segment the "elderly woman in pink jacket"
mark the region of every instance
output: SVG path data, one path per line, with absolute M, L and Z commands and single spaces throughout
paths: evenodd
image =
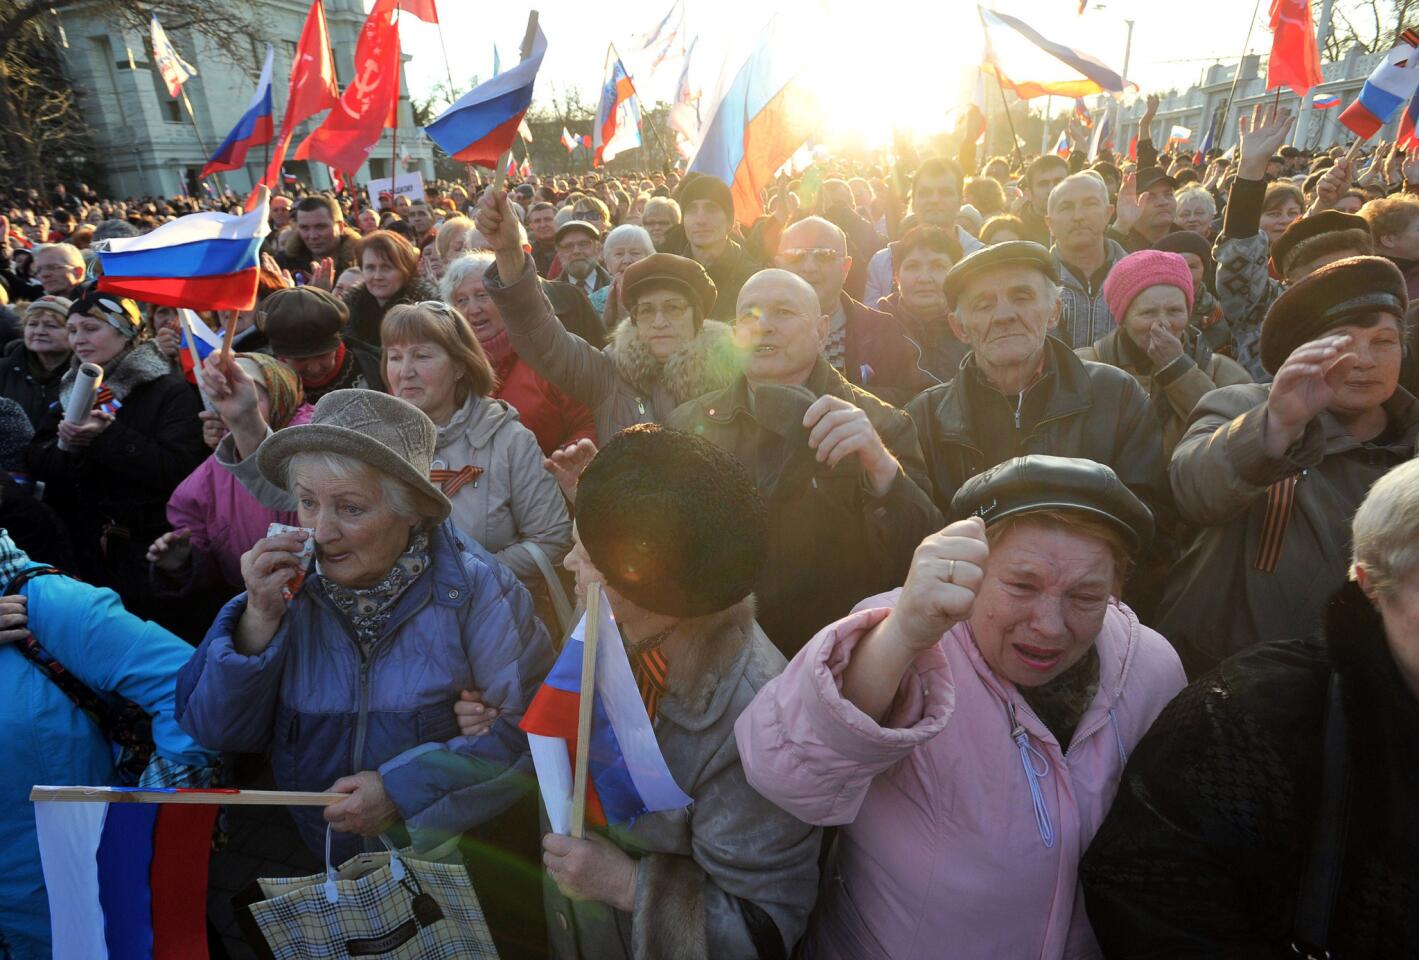
M 1079 859 L 1112 803 L 1127 756 L 1165 705 L 1186 683 L 1173 648 L 1116 599 L 1132 559 L 1152 535 L 1152 516 L 1107 466 L 1084 460 L 1029 455 L 1006 462 L 964 484 L 951 504 L 958 521 L 921 543 L 902 589 L 863 603 L 852 615 L 820 631 L 738 719 L 735 732 L 747 779 L 762 795 L 811 824 L 841 826 L 804 944 L 805 957 L 871 960 L 953 957 L 1090 958 L 1102 956 L 1085 914 L 1077 876 Z

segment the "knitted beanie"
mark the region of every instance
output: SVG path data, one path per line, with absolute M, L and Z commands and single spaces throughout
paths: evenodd
M 0 470 L 13 472 L 24 470 L 27 448 L 33 436 L 33 427 L 23 407 L 13 399 L 0 397 Z
M 1184 293 L 1189 315 L 1194 303 L 1194 288 L 1191 272 L 1184 258 L 1176 253 L 1153 250 L 1143 250 L 1128 255 L 1117 262 L 1109 272 L 1103 286 L 1103 295 L 1117 326 L 1121 325 L 1133 301 L 1148 288 L 1163 285 L 1176 287 Z
M 575 503 L 578 535 L 587 555 L 612 589 L 644 609 L 671 617 L 698 617 L 725 610 L 749 596 L 767 550 L 766 508 L 746 470 L 735 457 L 703 438 L 644 423 L 621 431 L 599 450 L 579 479 Z

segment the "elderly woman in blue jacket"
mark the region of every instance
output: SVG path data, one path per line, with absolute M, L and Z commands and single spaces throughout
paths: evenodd
M 270 434 L 256 453 L 265 480 L 295 494 L 300 530 L 263 538 L 241 560 L 247 590 L 226 605 L 178 679 L 178 720 L 201 744 L 224 751 L 269 751 L 277 786 L 287 790 L 326 790 L 349 795 L 323 810 L 296 811 L 297 825 L 313 850 L 323 852 L 327 822 L 337 833 L 332 857 L 336 862 L 358 851 L 361 838 L 384 834 L 429 852 L 509 808 L 527 792 L 531 767 L 525 738 L 516 724 L 552 661 L 551 646 L 527 592 L 513 574 L 447 522 L 450 501 L 427 479 L 435 446 L 435 427 L 423 413 L 403 400 L 369 390 L 343 390 L 322 397 L 310 422 Z M 499 717 L 482 736 L 459 736 L 453 708 L 462 690 L 478 690 Z M 234 384 L 204 371 L 205 386 L 221 398 Z M 311 561 L 301 559 L 308 536 L 314 544 Z
M 121 697 L 136 702 L 151 718 L 155 753 L 149 769 L 165 767 L 169 773 L 207 774 L 214 757 L 179 728 L 174 716 L 176 675 L 192 651 L 189 645 L 164 629 L 127 613 L 114 592 L 62 576 L 34 576 L 31 571 L 49 569 L 29 558 L 0 527 L 0 629 L 0 728 L 6 746 L 0 785 L 0 847 L 5 868 L 0 871 L 0 956 L 17 960 L 40 960 L 51 957 L 50 918 L 29 794 L 34 784 L 117 785 L 114 745 L 103 732 L 18 646 L 32 633 L 46 653 L 97 695 Z M 200 778 L 185 781 L 200 786 Z

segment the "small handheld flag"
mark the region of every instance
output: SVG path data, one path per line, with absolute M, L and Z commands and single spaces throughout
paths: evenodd
M 524 716 L 520 727 L 527 735 L 540 787 L 554 833 L 570 835 L 573 827 L 574 757 L 583 754 L 589 769 L 585 813 L 590 823 L 628 825 L 644 813 L 683 808 L 692 801 L 674 781 L 662 754 L 608 603 L 588 601 L 588 614 L 579 622 Z M 583 674 L 589 629 L 595 635 L 593 669 L 589 684 Z M 590 701 L 589 735 L 584 745 L 578 738 L 580 712 L 588 697 Z M 596 629 L 590 626 L 594 614 Z
M 162 225 L 144 236 L 112 239 L 107 250 L 99 252 L 103 273 L 98 282 L 98 289 L 154 304 L 202 309 L 251 309 L 256 299 L 260 246 L 269 232 L 269 196 L 265 187 L 257 187 L 261 197 L 254 210 L 240 215 L 206 212 L 191 214 Z
M 531 103 L 535 80 L 547 48 L 546 38 L 539 27 L 534 37 L 529 56 L 513 67 L 462 96 L 424 128 L 426 132 L 452 160 L 496 169 L 502 155 L 510 149 L 525 114 Z
M 1402 42 L 1391 50 L 1366 80 L 1359 95 L 1339 116 L 1339 122 L 1363 139 L 1367 139 L 1379 131 L 1414 94 L 1419 85 L 1419 57 L 1414 56 L 1415 48 L 1410 42 Z
M 561 136 L 561 143 L 569 153 L 574 152 L 579 144 L 576 138 L 564 127 Z
M 1316 94 L 1312 99 L 1312 104 L 1313 108 L 1322 110 L 1332 108 L 1339 105 L 1341 101 L 1341 96 L 1337 93 L 1330 93 L 1328 94 Z

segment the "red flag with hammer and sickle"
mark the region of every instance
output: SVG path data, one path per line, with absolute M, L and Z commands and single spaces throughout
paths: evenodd
M 356 170 L 364 163 L 384 128 L 394 126 L 399 87 L 400 49 L 398 27 L 392 18 L 399 6 L 398 0 L 378 0 L 365 22 L 358 39 L 354 59 L 354 78 L 326 119 L 297 149 L 295 159 L 315 159 L 340 170 Z

